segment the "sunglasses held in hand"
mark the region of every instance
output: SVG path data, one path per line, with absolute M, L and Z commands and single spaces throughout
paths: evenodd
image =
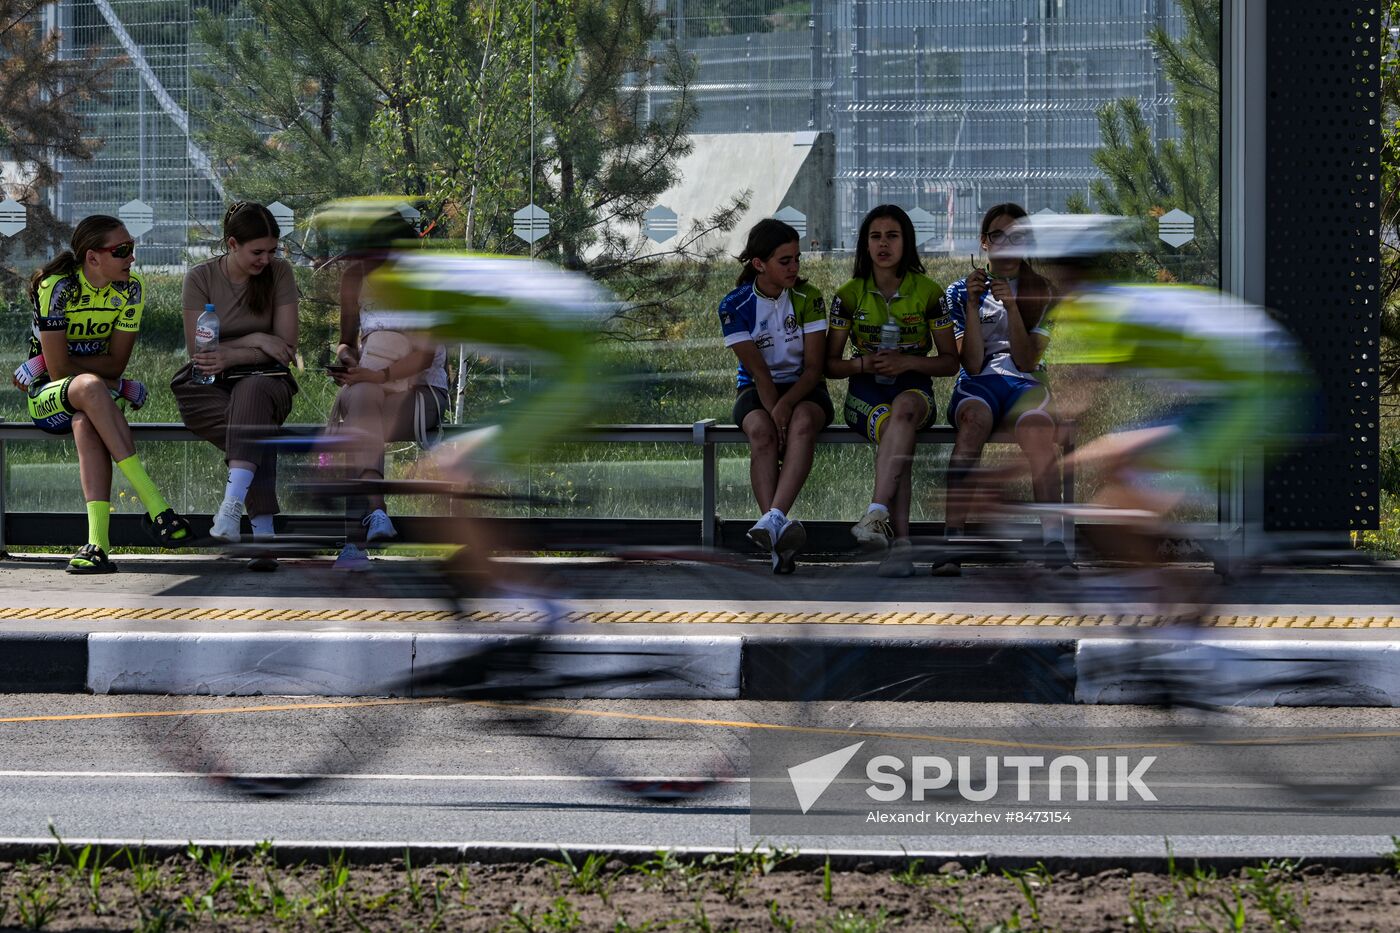
M 982 274 L 985 278 L 988 284 L 998 279 L 999 277 L 990 272 L 990 267 L 978 267 L 976 256 L 970 253 L 970 258 L 973 270 Z

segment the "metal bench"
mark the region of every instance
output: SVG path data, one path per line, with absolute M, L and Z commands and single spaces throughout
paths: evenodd
M 497 518 L 484 520 L 489 524 L 500 523 L 513 540 L 560 550 L 611 539 L 624 530 L 630 543 L 641 545 L 699 541 L 704 546 L 748 547 L 743 535 L 751 520 L 723 520 L 718 513 L 718 445 L 748 443 L 740 427 L 707 419 L 689 424 L 625 424 L 596 426 L 587 439 L 594 443 L 634 443 L 691 444 L 701 446 L 701 515 L 695 520 L 675 519 Z M 7 500 L 7 441 L 60 440 L 28 422 L 0 422 L 0 551 L 11 545 L 77 545 L 86 539 L 86 518 L 82 512 L 62 513 L 11 512 Z M 421 541 L 451 540 L 447 517 L 394 516 L 405 537 Z M 137 443 L 202 441 L 191 430 L 179 423 L 135 423 L 131 427 Z M 846 522 L 803 521 L 816 548 L 841 550 L 847 546 Z M 140 527 L 139 515 L 114 513 L 111 530 L 114 547 L 150 546 Z M 863 436 L 841 424 L 826 428 L 817 439 L 822 444 L 866 444 Z M 335 516 L 279 516 L 279 522 L 303 528 L 336 529 L 343 525 Z M 951 426 L 933 426 L 918 433 L 918 444 L 951 445 L 957 437 Z M 1064 502 L 1074 502 L 1075 483 L 1072 465 L 1062 466 L 1061 489 Z M 1064 456 L 1074 451 L 1075 425 L 1061 425 L 1057 442 Z M 190 515 L 197 533 L 206 533 L 211 515 Z M 479 425 L 454 425 L 443 428 L 447 437 L 468 433 Z M 915 523 L 914 534 L 941 533 L 938 523 Z M 996 432 L 988 443 L 1015 444 L 1014 438 L 1007 432 Z M 289 425 L 296 430 L 315 430 L 318 425 Z M 1071 539 L 1073 528 L 1066 527 L 1066 538 Z

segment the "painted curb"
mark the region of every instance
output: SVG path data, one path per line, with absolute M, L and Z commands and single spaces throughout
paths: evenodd
M 1400 642 L 1349 643 L 1314 640 L 1300 641 L 1227 639 L 1190 642 L 1148 639 L 1080 639 L 1076 648 L 1074 701 L 1083 704 L 1151 704 L 1164 679 L 1184 680 L 1198 699 L 1220 706 L 1243 707 L 1299 706 L 1400 706 Z
M 723 699 L 798 701 L 858 696 L 884 700 L 1104 704 L 1143 703 L 1152 699 L 1141 671 L 1157 669 L 1214 671 L 1208 682 L 1222 685 L 1214 700 L 1235 705 L 1400 706 L 1400 641 L 1339 642 L 1223 639 L 1209 645 L 1156 642 L 1145 660 L 1143 640 L 1103 638 L 1025 638 L 995 642 L 954 638 L 856 638 L 833 635 L 756 635 L 700 636 L 635 635 L 555 636 L 564 670 L 588 675 L 588 689 L 565 685 L 554 694 L 562 698 Z M 102 633 L 68 635 L 37 632 L 0 635 L 0 693 L 117 693 L 319 696 L 385 695 L 385 684 L 402 684 L 414 672 L 450 660 L 455 652 L 501 635 L 382 633 Z M 1310 662 L 1335 680 L 1328 688 L 1306 684 L 1265 692 L 1247 685 L 1308 670 Z M 832 684 L 827 696 L 815 695 L 813 683 Z M 628 679 L 636 670 L 654 673 L 638 683 Z M 613 686 L 598 676 L 617 674 Z
M 362 696 L 402 692 L 406 682 L 413 696 L 431 695 L 430 691 L 416 689 L 415 674 L 460 657 L 527 637 L 515 635 L 372 633 L 95 633 L 88 636 L 83 681 L 88 691 L 99 694 Z M 562 698 L 738 699 L 742 640 L 738 636 L 553 636 L 548 649 L 558 663 L 552 668 L 565 684 L 545 694 Z M 567 685 L 571 674 L 598 685 L 591 689 Z

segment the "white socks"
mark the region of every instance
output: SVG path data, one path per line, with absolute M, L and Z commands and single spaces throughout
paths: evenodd
M 264 515 L 250 516 L 250 522 L 253 534 L 255 538 L 272 537 L 274 534 L 274 516 L 270 514 Z
M 877 503 L 872 502 L 867 509 L 867 514 L 876 511 L 884 511 L 888 512 L 887 506 Z
M 243 468 L 230 468 L 225 493 L 225 500 L 231 499 L 240 503 L 244 502 L 254 476 L 254 471 Z

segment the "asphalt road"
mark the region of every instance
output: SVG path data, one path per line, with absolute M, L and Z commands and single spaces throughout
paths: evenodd
M 327 706 L 306 700 L 24 695 L 0 697 L 0 839 L 45 838 L 52 829 L 73 839 L 422 843 L 512 843 L 585 847 L 748 846 L 760 841 L 812 849 L 1019 855 L 1162 855 L 1166 835 L 1179 855 L 1373 855 L 1393 849 L 1389 834 L 1400 831 L 1400 789 L 1388 787 L 1344 812 L 1329 812 L 1268 791 L 1268 774 L 1229 765 L 1241 752 L 1231 748 L 1226 764 L 1179 759 L 1159 774 L 1163 811 L 1145 803 L 1129 809 L 1157 820 L 1150 832 L 1085 835 L 1030 827 L 1007 834 L 928 828 L 917 834 L 753 834 L 750 824 L 750 747 L 774 734 L 800 735 L 819 755 L 879 734 L 908 729 L 920 736 L 1018 736 L 1115 738 L 1119 753 L 1168 734 L 1160 712 L 1141 709 L 959 704 L 874 704 L 817 710 L 748 702 L 563 702 L 535 718 L 435 702 Z M 1305 727 L 1309 734 L 1391 735 L 1383 764 L 1388 768 L 1398 720 L 1394 710 L 1268 710 L 1255 713 L 1249 728 Z M 628 796 L 594 775 L 692 776 L 716 764 L 731 778 L 703 799 L 662 805 Z M 282 774 L 316 771 L 345 775 L 304 794 L 270 800 L 238 796 L 199 776 L 207 769 Z M 1295 753 L 1342 783 L 1368 779 L 1377 763 L 1325 738 Z

